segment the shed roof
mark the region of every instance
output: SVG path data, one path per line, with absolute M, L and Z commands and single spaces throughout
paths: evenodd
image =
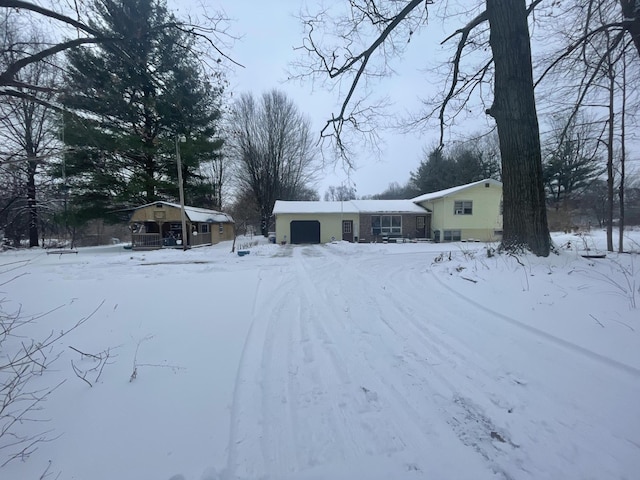
M 187 217 L 191 222 L 210 223 L 234 223 L 233 217 L 225 213 L 213 210 L 189 206 L 185 206 L 185 213 Z M 179 209 L 181 208 L 180 204 L 163 201 L 158 201 L 135 208 L 138 210 L 160 204 Z
M 453 187 L 443 190 L 435 192 L 424 194 L 414 198 L 411 201 L 415 203 L 419 203 L 449 196 L 460 192 L 470 188 L 475 187 L 482 184 L 487 183 L 501 187 L 502 183 L 496 180 L 492 179 L 484 179 L 479 181 L 459 186 Z

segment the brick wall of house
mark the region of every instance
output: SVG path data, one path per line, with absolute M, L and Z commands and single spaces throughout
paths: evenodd
M 430 236 L 430 216 L 426 211 L 425 214 L 401 214 L 402 218 L 402 236 L 406 238 L 415 238 L 423 235 L 418 235 L 416 229 L 417 216 L 426 216 L 426 230 L 425 235 L 428 239 Z M 376 236 L 372 235 L 372 225 L 371 218 L 375 215 L 392 215 L 394 214 L 382 213 L 368 213 L 360 215 L 359 230 L 359 241 L 370 242 L 382 242 L 382 235 Z

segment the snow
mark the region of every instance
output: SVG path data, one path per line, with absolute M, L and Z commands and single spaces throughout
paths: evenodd
M 214 210 L 207 209 L 189 206 L 185 206 L 185 213 L 189 220 L 193 222 L 212 223 L 224 223 L 233 222 L 232 217 L 228 214 Z M 181 208 L 180 204 L 163 201 L 158 201 L 138 207 L 136 210 L 144 208 L 153 205 L 162 204 L 179 209 Z
M 417 205 L 411 200 L 364 200 L 334 201 L 285 201 L 277 200 L 273 212 L 275 214 L 304 213 L 361 213 L 370 212 L 409 213 L 420 213 L 424 214 L 427 210 Z
M 273 214 L 302 213 L 358 213 L 357 207 L 350 201 L 293 201 L 289 201 L 277 200 L 274 205 Z
M 420 203 L 449 196 L 460 192 L 465 190 L 482 184 L 489 183 L 501 187 L 502 183 L 494 179 L 489 178 L 482 180 L 459 186 L 452 187 L 444 190 L 434 192 L 421 195 L 412 199 L 412 202 L 416 203 Z
M 640 259 L 637 254 L 609 254 L 603 259 L 584 259 L 580 253 L 602 250 L 603 232 L 579 235 L 553 234 L 559 252 L 548 257 L 496 255 L 483 243 L 349 244 L 282 246 L 241 238 L 240 247 L 251 252 L 243 258 L 230 253 L 230 242 L 200 249 L 132 252 L 116 246 L 79 249 L 78 255 L 47 255 L 43 249 L 0 253 L 5 313 L 21 309 L 23 318 L 36 317 L 15 341 L 43 337 L 90 318 L 55 344 L 50 356 L 61 355 L 32 386 L 45 389 L 60 384 L 31 416 L 38 421 L 20 424 L 21 433 L 51 432 L 28 458 L 14 460 L 0 469 L 1 479 L 49 478 L 74 479 L 235 480 L 282 479 L 632 479 L 640 472 Z M 69 349 L 110 357 L 96 382 L 95 360 Z M 640 231 L 633 231 L 626 240 L 627 249 L 639 251 Z M 71 362 L 87 374 L 89 385 L 74 374 Z M 4 463 L 12 448 L 0 449 L 0 464 Z

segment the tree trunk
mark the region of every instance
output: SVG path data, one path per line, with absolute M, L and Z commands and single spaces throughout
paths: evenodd
M 621 122 L 620 133 L 621 137 L 620 168 L 620 179 L 618 195 L 619 195 L 619 231 L 618 252 L 623 254 L 624 250 L 625 209 L 625 195 L 626 157 L 626 124 L 625 120 L 626 114 L 626 84 L 627 78 L 626 59 L 626 55 L 623 54 L 622 59 L 623 68 L 622 95 Z
M 614 100 L 615 77 L 610 55 L 608 55 L 609 99 L 608 111 L 609 109 L 608 130 L 607 153 L 607 227 L 606 231 L 607 251 L 614 252 L 613 241 L 614 196 L 614 172 L 613 168 L 614 150 L 614 123 L 615 119 Z
M 494 103 L 487 112 L 496 120 L 502 158 L 503 198 L 503 238 L 501 248 L 510 251 L 529 250 L 539 256 L 549 256 L 551 244 L 548 228 L 542 169 L 540 140 L 533 85 L 530 40 L 528 29 L 525 0 L 486 0 L 487 12 L 490 25 L 490 41 L 495 69 L 494 90 Z
M 39 224 L 36 196 L 36 188 L 35 181 L 37 165 L 37 162 L 35 158 L 29 158 L 28 162 L 27 183 L 27 205 L 29 217 L 29 246 L 30 248 L 39 246 L 38 224 Z

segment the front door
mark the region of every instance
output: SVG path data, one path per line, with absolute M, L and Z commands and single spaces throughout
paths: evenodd
M 416 219 L 416 237 L 419 238 L 427 238 L 426 231 L 426 216 L 417 216 Z
M 344 241 L 353 242 L 353 221 L 351 220 L 343 220 L 342 223 L 342 240 Z

